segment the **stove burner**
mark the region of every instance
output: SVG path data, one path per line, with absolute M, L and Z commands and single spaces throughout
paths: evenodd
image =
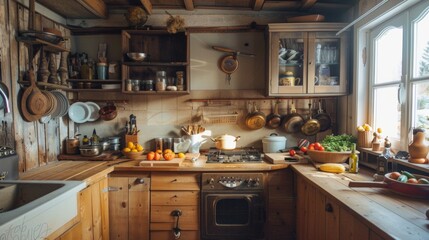
M 241 148 L 243 149 L 226 150 L 210 149 L 208 154 L 207 155 L 207 163 L 241 163 L 258 162 L 262 162 L 261 154 L 258 150 L 251 148 Z
M 4 157 L 15 154 L 15 150 L 11 148 L 3 146 L 0 146 L 0 157 Z

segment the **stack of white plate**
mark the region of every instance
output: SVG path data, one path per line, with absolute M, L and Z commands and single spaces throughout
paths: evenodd
M 74 122 L 77 123 L 82 123 L 96 121 L 99 117 L 99 112 L 100 108 L 96 103 L 92 102 L 76 102 L 72 104 L 68 110 L 68 114 L 70 119 Z

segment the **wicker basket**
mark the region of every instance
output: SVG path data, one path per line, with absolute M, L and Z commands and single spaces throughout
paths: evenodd
M 350 151 L 340 152 L 332 152 L 322 151 L 312 150 L 308 150 L 307 153 L 311 159 L 312 160 L 316 162 L 323 163 L 345 163 L 350 155 Z M 360 152 L 356 151 L 357 155 L 358 154 Z

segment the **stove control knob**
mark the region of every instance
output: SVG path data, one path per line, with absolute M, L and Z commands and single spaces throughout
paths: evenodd
M 256 187 L 258 187 L 260 184 L 260 179 L 258 178 L 257 177 L 254 181 L 254 182 L 253 186 Z
M 247 184 L 247 188 L 248 186 L 250 188 L 252 184 L 253 180 L 254 179 L 250 178 L 246 180 Z
M 209 178 L 211 179 L 207 179 L 207 183 L 211 185 L 213 185 L 215 181 L 214 178 Z

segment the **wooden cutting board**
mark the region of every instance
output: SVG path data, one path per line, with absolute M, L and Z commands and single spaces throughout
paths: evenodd
M 145 160 L 141 160 L 139 164 L 140 166 L 153 167 L 157 166 L 170 167 L 176 167 L 180 166 L 185 159 L 183 158 L 173 158 L 173 159 L 168 161 L 164 160 L 160 160 L 156 161 L 152 160 L 153 161 L 148 161 L 145 156 L 141 157 Z M 141 159 L 136 159 L 139 160 Z
M 288 163 L 288 164 L 293 163 L 302 163 L 307 162 L 307 159 L 297 154 L 292 157 L 291 157 L 289 153 L 265 153 L 264 155 L 264 159 L 268 162 L 273 164 Z M 296 160 L 296 162 L 286 160 L 287 158 L 291 158 Z

